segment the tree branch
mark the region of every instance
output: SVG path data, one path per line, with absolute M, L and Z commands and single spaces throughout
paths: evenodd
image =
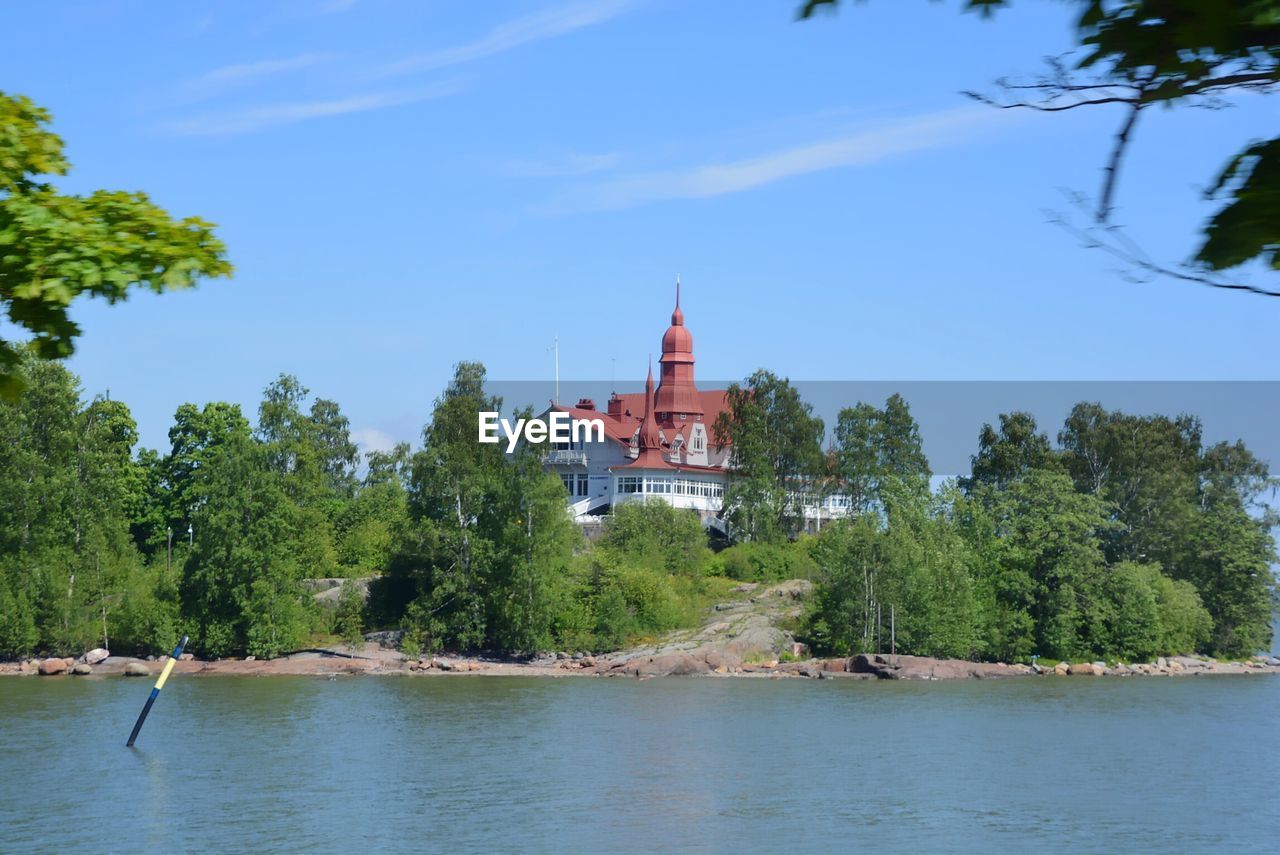
M 1140 101 L 1134 101 L 1130 106 L 1129 111 L 1118 133 L 1107 165 L 1104 170 L 1104 181 L 1095 220 L 1106 224 L 1113 209 L 1112 200 L 1117 179 L 1119 166 L 1124 153 L 1129 144 L 1130 137 L 1140 112 L 1145 105 Z
M 1153 261 L 1120 227 L 1113 225 L 1102 226 L 1106 235 L 1099 235 L 1096 228 L 1081 228 L 1060 213 L 1053 211 L 1045 211 L 1051 221 L 1076 238 L 1087 248 L 1101 249 L 1129 266 L 1152 276 L 1162 276 L 1217 289 L 1244 292 L 1267 297 L 1280 298 L 1280 290 L 1271 290 L 1245 282 L 1225 279 L 1188 266 L 1172 267 Z M 1147 280 L 1128 274 L 1123 274 L 1132 281 L 1142 282 Z M 1075 201 L 1078 206 L 1085 207 L 1078 196 Z

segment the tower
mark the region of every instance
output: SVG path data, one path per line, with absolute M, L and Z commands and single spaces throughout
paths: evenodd
M 659 423 L 670 424 L 685 419 L 701 421 L 704 414 L 700 395 L 694 381 L 694 361 L 692 335 L 684 325 L 684 317 L 680 305 L 680 283 L 677 277 L 675 307 L 671 317 L 671 325 L 662 337 L 662 354 L 660 358 L 660 381 L 653 399 L 656 419 Z

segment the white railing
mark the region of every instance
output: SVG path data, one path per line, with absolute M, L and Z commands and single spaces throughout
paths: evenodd
M 549 465 L 581 465 L 585 466 L 587 463 L 587 452 L 584 450 L 574 450 L 556 449 L 548 452 L 543 461 Z

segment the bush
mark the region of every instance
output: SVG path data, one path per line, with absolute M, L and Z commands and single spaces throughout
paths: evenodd
M 809 541 L 807 539 L 791 543 L 746 542 L 735 545 L 721 552 L 717 557 L 718 568 L 723 575 L 734 580 L 756 582 L 776 582 L 795 578 L 812 579 L 816 576 L 817 566 L 809 551 Z
M 598 546 L 619 556 L 623 556 L 664 572 L 688 575 L 702 575 L 711 557 L 707 535 L 697 514 L 693 511 L 675 508 L 662 501 L 643 503 L 629 503 L 616 508 L 607 525 Z
M 347 643 L 354 646 L 362 644 L 364 627 L 363 619 L 364 599 L 357 584 L 352 579 L 345 579 L 342 585 L 335 611 L 333 631 Z

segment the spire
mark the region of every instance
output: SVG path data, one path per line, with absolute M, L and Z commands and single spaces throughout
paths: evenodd
M 649 367 L 645 387 L 645 407 L 639 431 L 638 444 L 640 450 L 660 448 L 660 439 L 654 415 L 654 387 L 652 371 L 652 359 L 650 355 Z
M 676 295 L 675 308 L 672 315 L 671 322 L 672 326 L 683 326 L 684 320 L 683 314 L 680 305 L 680 279 L 678 274 L 676 277 Z

